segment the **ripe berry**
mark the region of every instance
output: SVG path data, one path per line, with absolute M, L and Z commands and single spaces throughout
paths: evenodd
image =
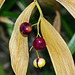
M 40 68 L 44 67 L 46 63 L 45 59 L 41 58 L 36 58 L 33 62 L 34 67 L 39 68 Z
M 21 24 L 20 29 L 21 33 L 24 35 L 29 35 L 31 33 L 32 29 L 31 25 L 29 25 L 29 24 L 25 22 Z
M 36 50 L 41 50 L 45 48 L 46 46 L 45 40 L 41 37 L 37 37 L 33 42 L 33 45 Z

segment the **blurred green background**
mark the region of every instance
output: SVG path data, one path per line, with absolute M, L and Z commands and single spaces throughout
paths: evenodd
M 0 10 L 0 75 L 15 75 L 11 67 L 11 64 L 9 50 L 9 42 L 14 26 L 14 24 L 19 15 L 26 7 L 26 6 L 30 4 L 33 0 L 6 0 L 4 4 Z M 66 42 L 73 56 L 75 62 L 75 20 L 66 9 L 54 0 L 38 0 L 39 3 L 44 14 L 44 16 L 52 25 L 54 20 L 54 19 L 56 15 L 55 10 L 56 12 L 56 10 L 60 12 L 61 18 L 61 35 Z M 41 57 L 42 57 L 46 59 L 46 66 L 40 69 L 36 69 L 33 65 L 33 61 L 37 56 L 34 49 L 33 48 L 32 52 L 28 53 L 30 54 L 29 65 L 27 73 L 27 75 L 55 75 L 55 72 L 52 65 L 49 55 L 46 48 L 42 51 L 39 51 L 40 58 Z M 30 21 L 30 24 L 36 23 L 38 19 L 39 15 L 39 13 L 37 9 L 36 7 L 32 13 Z M 32 32 L 29 36 L 29 48 L 31 47 L 34 39 L 35 39 L 36 35 L 36 27 L 37 26 L 33 27 L 33 31 Z M 11 20 L 12 23 L 7 22 L 3 21 L 1 21 L 1 17 L 5 17 Z

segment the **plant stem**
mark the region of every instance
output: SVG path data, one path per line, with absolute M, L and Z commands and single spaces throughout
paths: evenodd
M 43 17 L 43 14 L 41 9 L 37 1 L 38 0 L 34 0 L 35 4 L 37 7 L 39 11 L 41 17 Z
M 41 18 L 40 16 L 39 19 L 37 23 L 37 37 L 40 36 L 41 37 L 40 33 L 39 32 L 40 29 L 39 26 Z
M 30 26 L 32 26 L 32 27 L 38 24 L 36 23 Z
M 30 49 L 30 52 L 33 48 L 33 45 Z
M 37 23 L 37 37 L 40 36 L 41 37 L 40 33 L 39 32 L 39 27 L 40 21 L 43 17 L 43 14 L 38 2 L 36 1 L 38 0 L 34 0 L 35 4 L 37 7 L 39 11 L 40 15 L 39 19 Z
M 37 49 L 36 52 L 37 56 L 39 59 L 39 55 Z

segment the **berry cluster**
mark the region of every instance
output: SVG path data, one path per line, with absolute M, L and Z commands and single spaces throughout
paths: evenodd
M 45 40 L 41 37 L 39 37 L 35 38 L 35 40 L 33 42 L 33 46 L 31 47 L 33 47 L 37 50 L 43 50 L 46 46 Z M 32 30 L 32 26 L 30 25 L 28 24 L 30 23 L 25 22 L 23 23 L 22 23 L 20 27 L 20 31 L 22 34 L 22 35 L 26 36 L 30 34 Z M 41 58 L 38 56 L 38 58 L 37 58 L 33 61 L 33 65 L 37 68 L 41 68 L 45 66 L 46 62 L 45 59 Z

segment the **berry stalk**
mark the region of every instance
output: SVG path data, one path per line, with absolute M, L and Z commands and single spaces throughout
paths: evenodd
M 36 52 L 37 56 L 39 59 L 39 55 L 37 49 Z

